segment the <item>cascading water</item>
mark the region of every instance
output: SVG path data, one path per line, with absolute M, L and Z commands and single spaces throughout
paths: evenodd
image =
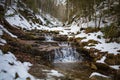
M 52 42 L 53 40 L 53 36 L 45 34 L 45 41 L 48 42 Z
M 60 49 L 59 47 L 59 49 L 55 49 L 54 53 L 55 53 L 54 63 L 61 62 L 72 62 L 81 61 L 82 60 L 82 56 L 76 51 L 76 48 L 74 48 L 70 45 L 71 44 L 67 42 L 63 42 L 59 44 Z

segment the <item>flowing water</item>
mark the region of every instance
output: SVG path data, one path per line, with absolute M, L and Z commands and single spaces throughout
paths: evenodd
M 55 49 L 54 51 L 55 55 L 54 63 L 63 62 L 73 62 L 82 61 L 82 56 L 77 52 L 75 47 L 72 47 L 70 43 L 68 42 L 60 42 L 59 45 L 60 48 L 59 49 Z
M 77 52 L 75 47 L 72 47 L 71 43 L 69 42 L 58 42 L 56 41 L 58 45 L 59 46 L 56 46 L 60 48 L 55 48 L 53 54 L 54 52 L 54 57 L 53 62 L 56 63 L 61 63 L 74 62 L 78 62 L 82 61 L 83 58 L 80 53 Z M 45 42 L 56 42 L 53 40 L 53 36 L 51 35 L 45 34 Z M 48 60 L 52 60 L 51 59 L 50 55 L 49 53 L 49 57 L 50 59 Z M 52 45 L 51 47 L 53 47 Z
M 70 42 L 64 41 L 66 42 L 59 41 L 55 41 L 52 35 L 49 35 L 48 34 L 44 35 L 45 37 L 45 41 L 41 42 L 40 43 L 40 48 L 41 46 L 40 50 L 42 51 L 45 62 L 46 60 L 45 65 L 48 62 L 50 62 L 52 66 L 51 69 L 55 69 L 63 73 L 64 74 L 66 75 L 64 76 L 68 76 L 72 77 L 71 76 L 75 78 L 75 79 L 69 79 L 71 80 L 77 80 L 76 78 L 78 78 L 78 80 L 85 80 L 89 80 L 90 70 L 87 66 L 82 63 L 83 61 L 84 63 L 84 58 L 83 58 L 81 53 L 78 53 L 75 46 L 73 46 Z M 67 80 L 68 80 L 68 79 L 64 79 Z
M 46 42 L 50 42 L 54 41 L 53 38 L 53 36 L 46 34 L 45 35 L 45 40 Z

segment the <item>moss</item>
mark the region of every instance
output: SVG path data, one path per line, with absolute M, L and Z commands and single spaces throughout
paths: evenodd
M 26 80 L 31 80 L 31 78 L 29 77 L 27 77 Z
M 102 31 L 104 35 L 104 37 L 108 39 L 109 38 L 111 42 L 114 38 L 118 38 L 120 36 L 119 32 L 120 34 L 120 30 L 118 26 L 117 28 L 114 24 L 110 24 L 112 25 L 101 28 Z
M 87 38 L 85 37 L 81 37 L 83 38 L 78 37 L 80 38 L 75 38 L 76 43 L 77 42 L 82 42 L 80 41 Z
M 115 58 L 116 62 L 116 65 L 120 65 L 120 54 L 118 54 L 114 57 L 117 57 Z
M 8 45 L 3 45 L 5 46 L 0 46 L 0 48 L 3 52 L 4 53 L 8 53 L 6 52 L 10 51 L 10 46 Z
M 90 33 L 97 32 L 101 29 L 97 28 L 95 28 L 89 27 L 85 29 L 85 33 Z
M 98 41 L 92 40 L 92 39 L 88 41 L 88 43 L 97 44 L 98 44 Z

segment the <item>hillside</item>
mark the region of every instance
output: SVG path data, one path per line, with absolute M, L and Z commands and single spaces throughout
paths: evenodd
M 0 3 L 0 66 L 0 80 L 58 80 L 120 80 L 120 8 L 119 10 L 120 4 L 120 0 L 89 0 L 91 1 L 85 0 L 1 0 Z

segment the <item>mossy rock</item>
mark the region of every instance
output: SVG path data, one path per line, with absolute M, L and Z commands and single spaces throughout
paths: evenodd
M 81 47 L 88 46 L 88 42 L 81 42 L 80 45 Z
M 97 67 L 97 71 L 107 75 L 114 75 L 116 71 L 116 70 L 110 67 L 109 66 L 109 65 L 101 63 L 95 63 L 96 67 Z
M 116 63 L 115 59 L 115 55 L 113 54 L 107 54 L 105 62 L 110 65 L 115 65 L 115 61 Z
M 91 63 L 91 69 L 93 70 L 97 70 L 97 68 L 95 64 Z
M 109 65 L 115 65 L 115 58 L 114 60 L 112 59 L 106 59 L 105 62 L 106 63 Z
M 6 52 L 10 51 L 10 45 L 7 45 L 7 44 L 3 46 L 0 46 L 0 48 L 4 53 L 8 53 Z
M 87 38 L 85 37 L 81 37 L 83 38 L 78 37 L 80 38 L 75 38 L 74 41 L 77 42 L 82 42 L 80 41 Z
M 118 54 L 114 57 L 117 57 L 115 59 L 116 65 L 120 65 L 120 54 Z
M 91 40 L 88 41 L 88 43 L 96 44 L 100 43 L 99 42 L 91 39 Z
M 107 54 L 107 56 L 105 62 L 110 65 L 120 65 L 120 54 L 115 55 L 113 54 Z
M 95 28 L 89 27 L 85 29 L 85 33 L 90 33 L 97 32 L 101 29 L 97 28 Z
M 78 52 L 83 56 L 85 60 L 93 61 L 94 59 L 94 58 L 90 56 L 89 50 L 86 49 L 81 47 L 78 47 L 76 48 L 77 52 Z

